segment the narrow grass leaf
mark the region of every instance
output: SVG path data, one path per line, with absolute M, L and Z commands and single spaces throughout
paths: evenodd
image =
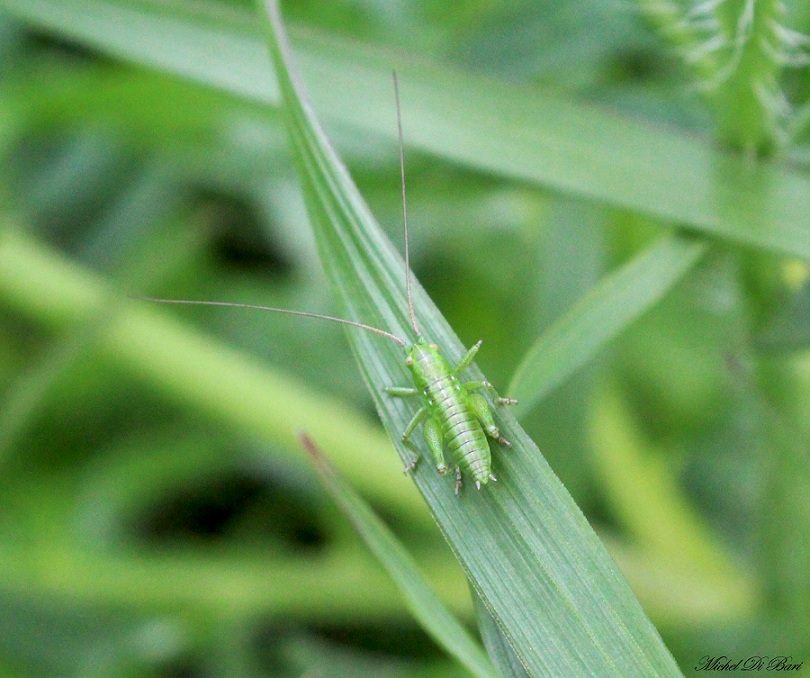
M 425 458 L 411 474 L 480 598 L 530 675 L 680 675 L 677 666 L 594 532 L 532 442 L 508 412 L 496 414 L 506 437 L 514 443 L 511 451 L 496 450 L 494 468 L 499 480 L 478 492 L 468 483 L 456 497 L 452 478 L 440 476 Z M 314 116 L 294 69 L 275 2 L 266 1 L 268 43 L 283 97 L 285 115 L 321 257 L 345 317 L 379 327 L 404 338 L 414 339 L 408 318 L 402 258 L 382 233 Z M 405 462 L 413 456 L 399 436 L 414 413 L 413 404 L 386 396 L 384 387 L 410 383 L 402 349 L 393 342 L 372 333 L 352 328 L 346 331 L 382 420 Z M 458 362 L 465 352 L 462 345 L 419 285 L 414 281 L 414 304 L 424 337 L 439 344 L 450 362 Z M 484 378 L 474 365 L 467 372 L 471 379 Z M 392 91 L 390 124 L 395 128 Z
M 408 553 L 356 492 L 341 478 L 316 445 L 306 434 L 300 434 L 300 441 L 314 462 L 317 471 L 328 491 L 363 540 L 397 585 L 413 615 L 437 643 L 443 647 L 475 676 L 483 678 L 493 678 L 497 675 L 486 655 L 455 617 L 448 611 L 431 588 Z
M 346 123 L 374 134 L 396 137 L 384 114 L 389 101 L 389 69 L 395 64 L 403 81 L 403 113 L 414 125 L 407 142 L 442 157 L 480 169 L 662 218 L 734 242 L 810 259 L 810 178 L 794 168 L 776 163 L 752 163 L 749 158 L 719 149 L 707 139 L 594 107 L 554 92 L 508 84 L 424 62 L 391 50 L 301 31 L 294 41 L 318 109 L 333 121 Z M 124 59 L 172 73 L 254 100 L 278 103 L 278 89 L 267 75 L 267 60 L 251 16 L 214 3 L 167 0 L 138 0 L 126 3 L 112 0 L 0 0 L 0 5 L 21 18 Z
M 517 369 L 507 392 L 520 401 L 514 412 L 519 416 L 528 411 L 550 392 L 594 356 L 599 349 L 616 336 L 633 321 L 658 302 L 695 264 L 707 249 L 707 245 L 690 236 L 674 235 L 663 237 L 618 270 L 609 275 L 583 298 L 539 338 L 526 354 Z

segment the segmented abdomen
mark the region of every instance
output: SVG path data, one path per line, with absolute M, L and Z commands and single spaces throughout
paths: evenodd
M 432 415 L 440 421 L 444 439 L 452 463 L 457 464 L 463 472 L 477 481 L 487 481 L 491 470 L 491 455 L 488 441 L 480 424 L 467 403 L 466 395 L 455 376 L 445 375 L 434 380 L 428 387 L 428 396 L 431 403 Z

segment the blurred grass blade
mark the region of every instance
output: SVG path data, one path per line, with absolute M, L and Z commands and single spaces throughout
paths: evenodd
M 419 498 L 385 459 L 390 443 L 377 426 L 339 402 L 314 392 L 304 384 L 170 318 L 163 310 L 141 303 L 130 303 L 114 315 L 98 339 L 99 358 L 145 381 L 172 401 L 206 414 L 226 427 L 241 430 L 291 453 L 299 448 L 293 431 L 304 428 L 319 436 L 328 437 L 340 471 L 394 511 L 426 521 Z M 92 273 L 69 262 L 7 224 L 0 224 L 0 300 L 49 328 L 65 332 L 100 315 L 108 305 L 112 309 L 114 292 Z M 115 304 L 125 302 L 119 295 Z M 377 462 L 369 469 L 370 458 Z
M 153 232 L 161 221 L 175 206 L 177 191 L 157 167 L 152 167 L 135 182 L 124 190 L 119 202 L 109 209 L 104 219 L 96 224 L 96 235 L 84 242 L 80 252 L 83 257 L 117 271 L 118 277 L 136 290 L 147 276 L 154 282 L 156 275 L 156 267 L 144 265 L 141 249 L 144 232 Z M 93 350 L 100 336 L 112 321 L 117 293 L 109 289 L 107 302 L 101 304 L 98 312 L 89 315 L 67 335 L 55 338 L 36 360 L 31 362 L 4 394 L 0 415 L 0 473 L 4 470 L 7 459 L 33 424 L 39 411 L 44 405 L 53 389 L 87 353 Z M 132 228 L 133 215 L 137 215 L 139 228 Z M 110 231 L 121 236 L 111 238 Z
M 314 103 L 329 119 L 394 139 L 395 131 L 383 114 L 390 102 L 390 69 L 395 64 L 408 95 L 403 102 L 404 117 L 412 123 L 407 143 L 472 167 L 648 214 L 736 242 L 810 259 L 810 178 L 787 165 L 752 163 L 748 158 L 718 149 L 707 139 L 593 107 L 549 91 L 511 85 L 404 57 L 398 52 L 301 31 L 296 40 L 301 66 L 315 95 Z M 278 103 L 278 90 L 267 73 L 267 59 L 250 16 L 215 3 L 162 0 L 141 0 L 129 3 L 107 0 L 0 0 L 0 5 L 21 18 L 119 57 L 185 77 L 253 100 Z
M 408 553 L 353 489 L 340 477 L 315 444 L 307 435 L 301 434 L 300 441 L 314 462 L 317 471 L 328 491 L 363 540 L 397 585 L 413 615 L 436 642 L 468 669 L 475 676 L 483 678 L 495 678 L 496 674 L 486 655 L 454 616 L 447 610 L 431 588 Z
M 99 337 L 111 321 L 114 310 L 108 305 L 95 314 L 90 316 L 67 336 L 56 338 L 42 353 L 36 361 L 32 361 L 11 386 L 4 391 L 0 417 L 0 473 L 4 473 L 16 450 L 23 449 L 20 443 L 25 435 L 29 434 L 43 405 L 54 388 L 85 355 L 94 349 Z
M 695 264 L 707 250 L 707 245 L 689 236 L 673 235 L 663 237 L 617 271 L 609 275 L 583 298 L 539 338 L 526 354 L 516 370 L 507 392 L 520 401 L 514 410 L 516 416 L 526 413 L 544 397 L 590 359 L 602 347 L 642 314 L 658 302 Z
M 800 288 L 791 296 L 784 301 L 758 328 L 754 336 L 754 345 L 758 351 L 776 353 L 798 351 L 810 347 L 810 284 L 804 282 Z
M 499 481 L 478 492 L 468 484 L 457 497 L 453 491 L 453 479 L 438 475 L 426 457 L 411 475 L 474 587 L 530 675 L 680 675 L 677 666 L 588 523 L 534 445 L 510 415 L 497 409 L 502 432 L 514 445 L 510 451 L 497 450 L 493 465 Z M 412 337 L 407 314 L 402 259 L 382 233 L 313 115 L 291 61 L 276 3 L 266 1 L 268 42 L 284 104 L 284 113 L 322 260 L 344 314 L 350 319 L 379 327 L 403 337 Z M 412 455 L 399 438 L 413 412 L 413 405 L 385 395 L 385 386 L 410 383 L 401 348 L 382 337 L 353 328 L 346 331 L 381 418 L 404 460 Z M 465 350 L 418 283 L 414 279 L 414 304 L 425 338 L 439 344 L 450 362 L 458 362 Z M 396 129 L 392 86 L 389 122 Z M 467 371 L 472 379 L 484 378 L 474 365 Z

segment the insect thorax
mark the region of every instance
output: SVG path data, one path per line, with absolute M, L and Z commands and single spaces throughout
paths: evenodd
M 415 386 L 422 392 L 438 379 L 452 375 L 452 369 L 436 344 L 430 344 L 421 339 L 408 348 L 406 363 L 412 374 Z

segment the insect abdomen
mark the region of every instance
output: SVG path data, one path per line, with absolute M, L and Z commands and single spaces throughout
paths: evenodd
M 452 462 L 475 481 L 486 482 L 491 472 L 491 455 L 488 441 L 480 424 L 466 401 L 466 394 L 461 388 L 457 379 L 451 375 L 446 375 L 434 381 L 428 388 L 428 397 L 433 404 L 432 413 L 441 423 L 444 440 Z

